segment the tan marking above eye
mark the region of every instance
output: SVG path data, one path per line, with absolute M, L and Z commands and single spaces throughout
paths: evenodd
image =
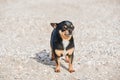
M 64 27 L 65 28 L 67 28 L 66 24 Z

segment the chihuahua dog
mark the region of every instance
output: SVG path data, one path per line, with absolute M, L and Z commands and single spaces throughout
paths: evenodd
M 64 55 L 62 54 L 65 54 L 65 61 L 69 63 L 69 67 L 68 71 L 71 73 L 76 71 L 73 69 L 73 64 L 72 66 L 74 54 L 74 42 L 73 33 L 74 27 L 72 23 L 73 22 L 67 21 L 63 21 L 59 23 L 51 23 L 51 26 L 55 29 L 52 31 L 50 43 L 51 47 L 52 55 L 51 60 L 55 60 L 56 64 L 55 72 L 60 72 L 60 57 Z

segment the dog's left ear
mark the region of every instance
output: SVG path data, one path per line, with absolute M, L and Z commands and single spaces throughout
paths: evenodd
M 50 23 L 50 25 L 54 28 L 58 27 L 57 26 L 57 23 Z

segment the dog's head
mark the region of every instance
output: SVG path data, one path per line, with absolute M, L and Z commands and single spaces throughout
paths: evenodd
M 60 35 L 64 37 L 68 37 L 72 36 L 74 28 L 73 24 L 71 23 L 73 22 L 67 21 L 63 21 L 59 23 L 51 23 L 51 25 L 54 29 L 55 27 L 57 31 L 58 30 Z

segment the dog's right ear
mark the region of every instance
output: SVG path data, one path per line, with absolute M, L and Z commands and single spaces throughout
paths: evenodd
M 57 23 L 50 23 L 50 25 L 54 28 L 58 27 L 57 26 Z

